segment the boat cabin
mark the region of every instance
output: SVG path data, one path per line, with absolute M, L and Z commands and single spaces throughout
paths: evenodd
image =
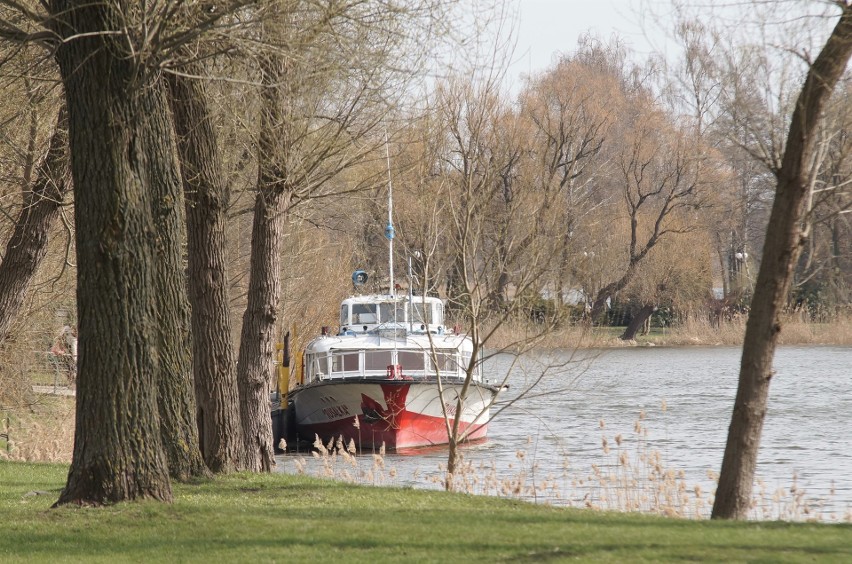
M 444 305 L 440 297 L 370 295 L 350 297 L 342 301 L 340 313 L 340 329 L 337 335 L 326 333 L 310 342 L 304 352 L 304 383 L 332 379 L 365 378 L 446 379 L 464 380 L 473 352 L 473 346 L 469 337 L 446 330 L 444 323 Z M 479 362 L 475 365 L 474 380 L 481 381 L 482 370 Z
M 376 295 L 351 297 L 342 301 L 340 313 L 340 333 L 367 333 L 382 329 L 404 329 L 411 333 L 421 333 L 444 334 L 444 304 L 440 298 L 425 296 L 401 297 Z
M 422 343 L 413 343 L 410 339 L 400 344 L 406 348 L 387 348 L 387 338 L 383 346 L 377 346 L 374 342 L 378 337 L 339 336 L 328 337 L 308 348 L 304 356 L 305 384 L 318 380 L 362 378 L 436 379 L 439 375 L 443 381 L 464 380 L 471 355 L 470 347 L 452 348 L 463 339 L 456 337 L 448 337 L 449 342 L 437 342 L 434 349 L 424 347 Z M 478 382 L 481 378 L 481 368 L 478 364 L 475 368 L 474 380 Z

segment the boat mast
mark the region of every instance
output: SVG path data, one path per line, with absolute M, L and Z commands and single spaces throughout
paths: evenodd
M 408 307 L 410 311 L 409 316 L 409 331 L 413 333 L 414 302 L 413 299 L 413 287 L 412 260 L 411 256 L 409 254 L 408 258 L 409 298 L 409 303 Z
M 389 242 L 389 293 L 392 297 L 395 296 L 394 281 L 393 250 L 394 227 L 392 221 L 392 183 L 390 163 L 388 139 L 386 131 L 385 135 L 386 139 L 386 154 L 388 174 L 388 222 L 385 231 L 385 235 Z

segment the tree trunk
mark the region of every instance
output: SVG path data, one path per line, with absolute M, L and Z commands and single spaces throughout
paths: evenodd
M 60 207 L 70 184 L 68 176 L 67 129 L 67 115 L 63 105 L 46 153 L 37 169 L 38 175 L 35 183 L 25 197 L 21 211 L 16 221 L 12 236 L 8 242 L 0 267 L 0 344 L 6 339 L 10 327 L 21 308 L 26 291 L 47 251 L 50 231 L 59 214 Z
M 182 480 L 209 474 L 199 451 L 198 431 L 195 418 L 196 406 L 192 380 L 190 317 L 182 250 L 185 222 L 182 187 L 175 157 L 177 149 L 167 121 L 151 120 L 154 126 L 143 130 L 139 136 L 143 151 L 147 157 L 148 171 L 151 179 L 152 211 L 157 233 L 155 241 L 157 318 L 158 350 L 157 396 L 163 443 L 171 477 Z M 167 101 L 164 80 L 151 87 L 160 90 L 158 104 L 164 104 L 160 110 L 165 118 Z
M 263 80 L 260 135 L 258 146 L 258 178 L 252 232 L 249 283 L 246 309 L 243 318 L 237 370 L 237 377 L 240 394 L 240 409 L 246 454 L 246 467 L 253 471 L 269 471 L 274 464 L 274 456 L 269 399 L 276 322 L 281 293 L 280 264 L 280 243 L 283 231 L 284 215 L 289 206 L 291 194 L 284 171 L 286 167 L 280 165 L 287 157 L 287 136 L 282 133 L 285 119 L 279 88 L 285 72 L 284 63 L 271 58 L 262 60 Z
M 65 88 L 69 120 L 69 142 L 74 185 L 78 274 L 77 294 L 80 344 L 76 410 L 76 431 L 72 462 L 66 484 L 56 504 L 75 503 L 99 504 L 141 498 L 172 499 L 167 462 L 162 447 L 157 402 L 158 355 L 157 304 L 155 293 L 156 247 L 151 184 L 164 179 L 152 177 L 159 165 L 167 171 L 172 158 L 156 165 L 147 161 L 162 158 L 162 153 L 146 154 L 152 140 L 171 133 L 163 95 L 153 80 L 144 77 L 126 49 L 125 39 L 104 33 L 112 22 L 121 20 L 114 3 L 88 3 L 77 0 L 54 0 L 51 5 L 59 35 L 65 39 L 56 52 Z
M 238 364 L 238 378 L 243 435 L 245 440 L 247 469 L 254 471 L 269 471 L 274 464 L 274 450 L 272 442 L 271 415 L 269 405 L 272 363 L 274 351 L 275 328 L 281 291 L 280 268 L 280 244 L 283 228 L 283 217 L 289 199 L 279 190 L 261 190 L 257 194 L 254 213 L 251 247 L 250 276 L 247 306 L 243 319 Z
M 636 271 L 636 265 L 632 260 L 625 273 L 620 279 L 608 284 L 599 291 L 594 300 L 591 308 L 590 317 L 593 323 L 600 322 L 605 309 L 607 300 L 611 298 L 626 287 L 632 279 Z
M 777 174 L 778 180 L 776 193 L 767 229 L 767 235 L 745 335 L 738 387 L 712 514 L 712 518 L 745 519 L 750 509 L 754 476 L 763 424 L 766 412 L 774 352 L 781 327 L 779 313 L 787 298 L 793 269 L 804 243 L 801 225 L 808 194 L 808 168 L 816 140 L 815 132 L 823 109 L 828 100 L 852 53 L 852 5 L 845 5 L 839 22 L 809 71 L 792 117 L 781 168 Z
M 208 96 L 203 82 L 169 74 L 170 99 L 177 138 L 186 204 L 189 297 L 191 305 L 193 371 L 197 404 L 197 421 L 202 457 L 212 472 L 229 472 L 243 469 L 244 451 L 242 435 L 233 431 L 241 428 L 235 358 L 231 340 L 231 319 L 226 267 L 226 216 L 229 194 L 222 174 L 215 133 L 208 104 Z
M 643 328 L 646 322 L 657 308 L 652 304 L 648 305 L 643 305 L 637 314 L 632 319 L 630 323 L 620 337 L 620 339 L 625 341 L 634 340 L 639 330 Z
M 458 443 L 451 433 L 448 443 L 448 448 L 447 469 L 444 484 L 445 491 L 454 491 L 456 486 L 454 479 L 457 471 L 457 465 L 461 462 Z

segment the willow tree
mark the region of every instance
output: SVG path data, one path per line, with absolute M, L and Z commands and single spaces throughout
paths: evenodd
M 524 118 L 529 121 L 532 132 L 531 151 L 534 156 L 534 164 L 528 171 L 551 197 L 551 205 L 558 208 L 563 217 L 561 230 L 553 235 L 562 241 L 556 274 L 553 278 L 556 293 L 563 299 L 567 285 L 580 283 L 576 256 L 583 252 L 589 230 L 586 226 L 591 213 L 600 203 L 597 181 L 604 159 L 598 158 L 606 143 L 610 142 L 609 135 L 620 109 L 619 77 L 596 65 L 581 62 L 589 57 L 577 55 L 563 57 L 544 73 L 533 78 L 526 86 L 521 96 L 521 105 Z M 587 37 L 581 51 L 595 50 Z M 616 45 L 607 48 L 612 51 L 619 51 Z
M 255 144 L 257 164 L 247 303 L 243 318 L 237 367 L 242 424 L 249 469 L 269 470 L 274 462 L 268 399 L 281 289 L 281 235 L 286 221 L 295 208 L 317 201 L 362 191 L 384 178 L 383 170 L 368 166 L 383 143 L 385 130 L 393 128 L 392 113 L 417 75 L 438 29 L 442 29 L 445 1 L 395 0 L 388 2 L 341 1 L 274 5 L 264 15 L 263 34 L 257 56 L 260 120 Z
M 439 387 L 448 443 L 445 489 L 457 489 L 463 485 L 458 478 L 462 460 L 461 445 L 468 439 L 471 429 L 462 428 L 461 418 L 451 415 L 469 412 L 475 389 L 473 383 L 484 362 L 502 352 L 518 359 L 555 326 L 558 317 L 535 311 L 533 304 L 550 279 L 561 238 L 553 235 L 562 227 L 561 207 L 553 204 L 559 190 L 552 185 L 544 186 L 529 172 L 538 165 L 531 157 L 529 127 L 513 108 L 500 88 L 502 74 L 494 67 L 468 69 L 439 83 L 429 101 L 432 111 L 415 121 L 402 139 L 395 195 L 399 235 L 413 253 L 413 280 L 409 281 L 422 296 L 447 288 L 448 324 L 457 324 L 472 341 L 472 354 L 461 367 L 466 377 L 456 393 Z M 512 332 L 509 342 L 497 346 L 495 336 L 515 322 L 525 329 Z M 500 387 L 503 375 L 491 381 Z
M 620 265 L 603 287 L 598 290 L 592 305 L 591 315 L 594 320 L 603 312 L 607 301 L 626 288 L 636 275 L 641 264 L 661 240 L 695 230 L 697 226 L 682 220 L 684 215 L 703 207 L 708 184 L 709 160 L 705 148 L 692 134 L 673 125 L 665 112 L 650 97 L 648 91 L 629 96 L 620 125 L 620 141 L 610 148 L 614 163 L 610 182 L 614 184 L 613 190 L 620 200 L 621 213 L 616 212 L 619 217 L 626 217 L 627 235 L 626 249 L 622 245 L 617 251 L 623 258 Z
M 792 115 L 780 167 L 774 170 L 777 183 L 763 254 L 746 329 L 738 386 L 712 514 L 713 519 L 745 519 L 750 511 L 753 483 L 761 435 L 767 407 L 774 353 L 782 326 L 780 314 L 786 302 L 794 267 L 808 236 L 802 225 L 813 184 L 812 164 L 817 143 L 817 132 L 822 114 L 852 55 L 852 2 L 839 0 L 835 4 L 841 11 L 839 20 L 818 55 L 809 68 Z
M 235 358 L 231 337 L 230 301 L 227 280 L 226 242 L 225 237 L 229 196 L 229 190 L 223 174 L 208 86 L 204 79 L 187 76 L 186 71 L 199 75 L 202 68 L 197 62 L 185 65 L 183 74 L 170 73 L 167 77 L 175 130 L 177 137 L 185 199 L 187 230 L 187 264 L 189 296 L 191 307 L 193 378 L 197 408 L 196 417 L 201 453 L 208 468 L 215 473 L 243 469 L 245 450 L 242 434 L 233 430 L 241 427 Z
M 0 343 L 4 342 L 11 324 L 21 309 L 27 288 L 35 275 L 46 254 L 51 230 L 59 216 L 64 199 L 70 188 L 70 177 L 68 173 L 67 132 L 67 117 L 63 106 L 59 114 L 45 153 L 35 166 L 35 177 L 31 185 L 27 184 L 23 192 L 23 203 L 15 223 L 12 235 L 7 243 L 0 267 Z
M 117 2 L 93 4 L 68 0 L 56 0 L 50 5 L 60 41 L 56 53 L 65 89 L 69 118 L 69 135 L 76 204 L 80 354 L 74 453 L 67 483 L 57 503 L 104 503 L 146 497 L 168 501 L 172 497 L 168 468 L 161 440 L 157 401 L 158 344 L 156 287 L 157 255 L 154 184 L 177 180 L 166 101 L 156 73 L 149 73 L 134 55 L 125 33 L 110 33 L 123 28 L 124 6 Z

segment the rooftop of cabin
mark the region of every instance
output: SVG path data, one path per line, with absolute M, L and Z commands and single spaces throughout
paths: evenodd
M 367 303 L 384 303 L 397 302 L 404 303 L 409 301 L 410 296 L 407 294 L 397 294 L 393 295 L 387 294 L 367 294 L 361 295 L 350 296 L 342 300 L 342 304 Z M 444 303 L 441 298 L 434 296 L 415 295 L 411 296 L 414 303 L 420 302 L 437 303 Z

